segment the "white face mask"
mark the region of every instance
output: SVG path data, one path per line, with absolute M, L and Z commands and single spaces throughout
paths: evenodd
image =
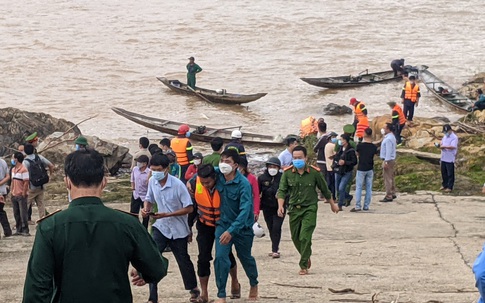
M 137 167 L 140 169 L 144 167 L 145 165 L 145 163 L 137 162 Z
M 200 159 L 194 159 L 194 164 L 197 166 L 201 164 L 202 160 Z
M 269 175 L 272 176 L 273 176 L 277 175 L 278 171 L 278 169 L 274 168 L 269 168 L 268 171 Z
M 231 173 L 233 171 L 233 167 L 230 165 L 226 163 L 219 163 L 219 168 L 222 174 L 226 175 Z
M 383 127 L 381 130 L 381 134 L 384 135 L 386 134 L 385 130 Z

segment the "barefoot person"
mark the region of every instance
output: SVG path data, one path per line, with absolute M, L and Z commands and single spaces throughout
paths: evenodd
M 104 165 L 103 158 L 96 150 L 75 151 L 66 157 L 64 168 L 65 176 L 64 180 L 73 200 L 67 209 L 45 217 L 39 222 L 28 266 L 24 289 L 23 303 L 72 302 L 134 302 L 128 278 L 129 262 L 140 272 L 144 280 L 143 282 L 135 271 L 131 272 L 133 284 L 140 286 L 147 282 L 158 282 L 167 274 L 167 260 L 161 256 L 149 234 L 139 222 L 137 217 L 106 207 L 100 198 L 108 180 L 104 176 Z
M 249 299 L 256 300 L 258 296 L 258 275 L 257 266 L 254 258 L 251 253 L 254 235 L 252 227 L 254 223 L 252 196 L 252 191 L 250 183 L 237 169 L 240 160 L 240 156 L 236 150 L 230 149 L 225 151 L 221 155 L 221 160 L 219 167 L 221 174 L 218 174 L 216 187 L 221 196 L 221 216 L 216 227 L 216 257 L 214 262 L 216 275 L 216 282 L 218 290 L 218 298 L 214 303 L 222 303 L 226 302 L 226 285 L 231 265 L 229 255 L 234 244 L 239 259 L 249 280 L 250 284 Z
M 338 213 L 338 206 L 335 204 L 327 185 L 318 169 L 312 166 L 306 165 L 307 155 L 306 147 L 298 146 L 293 149 L 293 165 L 287 168 L 282 176 L 278 192 L 278 216 L 283 217 L 285 212 L 284 205 L 286 195 L 290 195 L 288 211 L 291 236 L 293 242 L 300 255 L 300 259 L 299 263 L 300 269 L 299 275 L 306 275 L 311 265 L 310 257 L 311 257 L 312 234 L 316 226 L 318 205 L 317 207 L 318 197 L 316 189 L 318 187 L 325 198 L 330 204 L 332 212 Z

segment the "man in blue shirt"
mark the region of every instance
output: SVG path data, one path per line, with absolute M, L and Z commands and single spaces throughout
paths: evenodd
M 395 171 L 396 149 L 396 139 L 394 135 L 394 127 L 391 123 L 387 123 L 381 131 L 384 136 L 384 138 L 381 144 L 380 157 L 383 161 L 383 176 L 385 184 L 386 192 L 386 196 L 379 202 L 392 202 L 396 198 L 395 181 L 395 177 L 394 173 Z
M 250 283 L 249 300 L 256 300 L 258 296 L 258 273 L 256 263 L 251 253 L 254 235 L 252 228 L 254 223 L 252 191 L 250 182 L 237 170 L 240 158 L 238 152 L 230 149 L 222 152 L 219 167 L 221 174 L 218 174 L 216 188 L 220 195 L 221 201 L 220 211 L 221 215 L 216 227 L 215 235 L 216 243 L 216 257 L 214 262 L 218 292 L 218 298 L 215 303 L 226 303 L 226 285 L 231 264 L 229 257 L 233 243 L 239 259 L 245 271 Z
M 152 235 L 159 249 L 160 253 L 163 253 L 166 247 L 170 247 L 178 264 L 184 284 L 186 290 L 190 290 L 191 302 L 200 302 L 200 291 L 197 285 L 197 281 L 193 264 L 188 253 L 188 239 L 190 231 L 188 224 L 188 214 L 193 212 L 193 204 L 189 193 L 186 187 L 180 180 L 175 177 L 170 175 L 169 168 L 170 162 L 167 156 L 159 153 L 153 155 L 150 161 L 150 168 L 152 172 L 152 176 L 149 180 L 148 188 L 142 212 L 143 217 L 152 216 L 156 221 L 152 227 Z M 158 291 L 157 284 L 149 284 L 150 291 L 149 302 L 158 303 Z M 157 213 L 151 213 L 153 203 L 157 204 Z
M 292 161 L 293 159 L 292 154 L 293 150 L 297 145 L 298 147 L 298 142 L 297 138 L 293 137 L 288 137 L 285 141 L 287 147 L 283 152 L 282 151 L 278 157 L 281 163 L 281 168 L 284 169 L 292 165 Z

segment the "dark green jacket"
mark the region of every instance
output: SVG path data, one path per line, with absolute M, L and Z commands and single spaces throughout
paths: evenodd
M 129 262 L 140 272 L 146 282 L 159 282 L 167 273 L 168 261 L 161 256 L 154 241 L 136 217 L 107 207 L 96 197 L 86 197 L 73 200 L 67 209 L 52 215 L 39 222 L 28 266 L 24 290 L 23 303 L 64 302 L 133 302 L 128 273 Z

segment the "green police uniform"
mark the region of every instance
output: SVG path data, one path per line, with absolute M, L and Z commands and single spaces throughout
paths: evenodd
M 28 266 L 24 290 L 23 303 L 64 302 L 133 302 L 128 274 L 129 262 L 137 269 L 145 281 L 155 283 L 161 280 L 167 273 L 168 261 L 161 256 L 153 240 L 136 217 L 106 207 L 98 197 L 85 197 L 72 200 L 68 209 L 51 215 L 39 221 Z
M 211 154 L 204 157 L 202 161 L 203 164 L 210 164 L 215 167 L 218 167 L 219 165 L 220 160 L 221 156 L 220 153 L 215 152 Z
M 195 64 L 190 64 L 189 62 L 186 67 L 188 72 L 187 73 L 187 85 L 193 89 L 197 88 L 196 87 L 196 74 L 202 71 L 202 68 L 198 65 L 194 63 Z
M 290 194 L 288 211 L 290 228 L 292 240 L 296 248 L 300 254 L 300 260 L 299 264 L 301 269 L 308 269 L 308 261 L 311 255 L 312 235 L 316 226 L 318 205 L 318 195 L 316 188 L 320 189 L 323 195 L 327 200 L 331 199 L 331 193 L 326 183 L 318 169 L 312 166 L 305 166 L 303 174 L 299 174 L 296 168 L 291 166 L 285 170 L 282 176 L 278 192 L 278 199 L 285 199 L 286 195 Z

